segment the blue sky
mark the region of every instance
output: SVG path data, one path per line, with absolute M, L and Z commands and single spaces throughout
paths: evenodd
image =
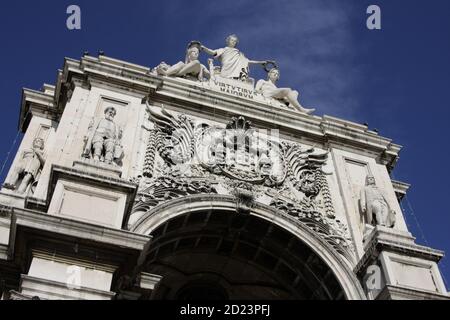
M 450 252 L 450 214 L 448 205 L 450 169 L 446 162 L 450 155 L 448 140 L 450 76 L 450 0 L 332 0 L 220 1 L 210 0 L 172 1 L 99 1 L 17 1 L 0 1 L 1 80 L 0 87 L 2 106 L 0 146 L 0 169 L 4 162 L 16 135 L 22 86 L 38 90 L 45 83 L 54 83 L 57 69 L 62 67 L 64 57 L 80 58 L 85 49 L 94 55 L 101 49 L 109 56 L 152 67 L 163 61 L 173 63 L 183 59 L 186 45 L 190 40 L 199 40 L 210 48 L 223 47 L 225 35 L 236 33 L 240 38 L 239 48 L 251 59 L 272 59 L 277 61 L 281 70 L 280 85 L 292 87 L 300 91 L 302 105 L 316 107 L 318 115 L 326 114 L 364 123 L 403 146 L 400 160 L 393 174 L 395 179 L 411 183 L 412 187 L 404 204 L 406 218 L 410 229 L 417 238 L 417 242 Z M 382 13 L 382 30 L 371 31 L 366 28 L 366 8 L 371 4 L 380 5 Z M 66 8 L 72 4 L 80 5 L 82 15 L 82 30 L 70 31 L 66 28 Z M 450 281 L 450 265 L 445 258 L 441 269 Z M 263 77 L 262 71 L 254 68 L 251 75 L 256 78 Z M 7 161 L 0 177 L 2 181 L 11 162 Z

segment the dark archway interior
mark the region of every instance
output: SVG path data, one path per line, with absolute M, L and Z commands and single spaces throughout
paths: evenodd
M 145 267 L 146 271 L 164 277 L 152 295 L 153 299 L 202 300 L 245 299 L 308 299 L 336 300 L 345 299 L 344 293 L 333 272 L 318 255 L 293 234 L 265 220 L 254 216 L 213 210 L 208 212 L 196 212 L 176 217 L 159 226 L 152 234 L 153 238 L 148 254 Z

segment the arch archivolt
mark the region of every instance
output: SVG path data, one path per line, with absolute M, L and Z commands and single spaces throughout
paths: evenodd
M 187 216 L 202 212 L 206 213 L 210 216 L 220 213 L 227 213 L 227 215 L 246 215 L 252 218 L 260 219 L 272 225 L 277 227 L 294 236 L 312 250 L 332 272 L 342 288 L 346 299 L 366 299 L 364 292 L 358 280 L 351 269 L 351 262 L 346 259 L 343 255 L 339 253 L 325 240 L 302 222 L 286 214 L 267 205 L 256 203 L 247 214 L 237 213 L 235 198 L 231 196 L 206 194 L 208 195 L 192 195 L 171 200 L 161 204 L 142 214 L 139 219 L 130 225 L 130 231 L 142 234 L 151 234 L 161 226 L 170 221 L 178 217 Z

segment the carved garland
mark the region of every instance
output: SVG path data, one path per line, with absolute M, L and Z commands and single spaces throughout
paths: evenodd
M 149 130 L 149 135 L 145 156 L 143 170 L 143 176 L 149 178 L 153 176 L 154 163 L 155 159 L 156 145 L 157 135 L 158 135 L 156 130 Z
M 168 177 L 160 177 L 145 185 L 144 189 L 138 192 L 132 211 L 132 214 L 136 212 L 146 212 L 157 206 L 159 204 L 174 199 L 194 194 L 213 194 L 217 193 L 214 187 L 207 181 L 198 181 L 175 179 Z

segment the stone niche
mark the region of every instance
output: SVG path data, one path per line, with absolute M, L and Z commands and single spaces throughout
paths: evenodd
M 124 180 L 107 175 L 94 174 L 89 171 L 84 171 L 73 168 L 69 168 L 54 166 L 52 169 L 52 177 L 49 189 L 49 202 L 48 214 L 60 216 L 71 219 L 79 220 L 112 228 L 121 229 L 123 221 L 131 209 L 131 202 L 134 197 L 136 190 L 136 185 Z

